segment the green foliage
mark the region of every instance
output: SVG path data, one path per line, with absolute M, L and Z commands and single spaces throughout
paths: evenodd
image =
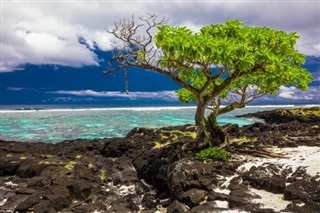
M 218 24 L 202 27 L 199 32 L 195 33 L 185 27 L 175 27 L 167 25 L 158 27 L 158 32 L 154 37 L 157 47 L 161 49 L 165 54 L 160 58 L 160 63 L 162 67 L 178 72 L 178 78 L 200 90 L 208 80 L 208 73 L 214 77 L 210 79 L 211 82 L 208 88 L 203 92 L 202 96 L 213 93 L 217 87 L 228 77 L 234 76 L 231 83 L 228 86 L 218 93 L 218 97 L 225 98 L 229 92 L 247 86 L 253 86 L 258 87 L 261 93 L 269 93 L 273 95 L 277 93 L 282 85 L 288 85 L 295 86 L 299 89 L 304 90 L 308 89 L 308 85 L 313 79 L 311 74 L 305 69 L 301 67 L 305 60 L 305 56 L 297 51 L 294 47 L 299 36 L 295 32 L 291 33 L 287 33 L 283 31 L 279 31 L 265 27 L 250 27 L 237 20 L 227 21 L 223 24 Z M 187 89 L 183 88 L 177 92 L 180 101 L 185 102 L 193 101 L 197 102 L 197 98 L 194 93 Z M 217 72 L 211 67 L 219 67 L 219 69 L 227 71 L 225 75 L 217 75 Z
M 196 154 L 196 158 L 200 160 L 215 159 L 226 160 L 229 156 L 230 158 L 230 153 L 223 149 L 219 149 L 215 147 L 209 147 L 209 148 L 202 150 Z
M 143 51 L 139 51 L 138 53 L 137 51 L 137 60 L 144 60 L 145 58 L 145 53 Z

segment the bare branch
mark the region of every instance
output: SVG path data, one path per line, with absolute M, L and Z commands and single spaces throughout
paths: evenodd
M 246 105 L 254 100 L 263 96 L 267 94 L 262 92 L 261 92 L 259 88 L 258 87 L 254 87 L 249 85 L 245 85 L 237 90 L 233 90 L 229 92 L 228 97 L 225 99 L 232 103 L 223 108 L 219 109 L 218 115 L 229 112 L 237 108 L 242 108 Z
M 113 51 L 113 56 L 110 61 L 114 62 L 113 64 L 109 63 L 109 68 L 104 74 L 109 74 L 119 70 L 125 70 L 125 75 L 128 76 L 128 67 L 135 67 L 152 70 L 165 75 L 169 77 L 183 87 L 188 89 L 193 92 L 198 93 L 197 89 L 180 79 L 177 74 L 178 72 L 177 68 L 172 70 L 169 65 L 168 68 L 162 68 L 160 59 L 163 53 L 155 47 L 152 34 L 156 27 L 166 24 L 168 20 L 163 17 L 161 18 L 155 15 L 147 13 L 146 17 L 142 16 L 138 17 L 138 23 L 136 23 L 134 17 L 132 16 L 131 20 L 125 19 L 115 23 L 113 27 L 110 30 L 106 29 L 108 33 L 112 34 L 122 42 L 122 46 L 115 47 Z M 192 67 L 195 64 L 186 64 L 181 61 L 169 61 L 166 63 L 175 63 L 179 65 L 180 69 Z M 126 82 L 126 90 L 128 89 L 128 85 Z

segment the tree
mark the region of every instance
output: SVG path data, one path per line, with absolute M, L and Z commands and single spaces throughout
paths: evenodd
M 137 24 L 135 18 L 118 21 L 108 32 L 122 42 L 120 46 L 115 47 L 110 64 L 110 69 L 104 73 L 110 73 L 122 69 L 128 74 L 127 67 L 135 67 L 152 70 L 167 76 L 182 87 L 177 92 L 179 100 L 183 102 L 194 101 L 197 105 L 195 116 L 195 122 L 197 129 L 197 136 L 192 148 L 210 146 L 223 146 L 227 144 L 228 138 L 225 129 L 218 125 L 217 116 L 231 111 L 237 108 L 242 108 L 255 99 L 267 94 L 275 95 L 282 85 L 296 86 L 300 90 L 308 90 L 308 85 L 312 80 L 311 74 L 301 66 L 304 62 L 305 56 L 297 51 L 294 47 L 299 36 L 295 33 L 288 33 L 264 27 L 250 27 L 237 20 L 227 21 L 223 24 L 217 24 L 202 27 L 199 32 L 194 32 L 186 27 L 177 27 L 166 25 L 167 19 L 148 14 L 147 18 L 139 16 Z M 208 107 L 211 111 L 206 118 L 205 111 Z M 227 103 L 226 107 L 221 107 L 221 102 Z M 128 92 L 128 85 L 126 80 L 126 89 Z

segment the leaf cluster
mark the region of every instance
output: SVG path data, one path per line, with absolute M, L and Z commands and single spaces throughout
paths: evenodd
M 220 149 L 215 147 L 210 147 L 205 149 L 200 151 L 201 152 L 196 153 L 196 158 L 199 160 L 217 159 L 222 160 L 226 160 L 229 156 L 230 158 L 231 154 L 225 150 L 224 149 Z
M 249 86 L 259 88 L 259 92 L 265 94 L 269 93 L 273 95 L 276 94 L 282 85 L 286 85 L 295 86 L 299 89 L 304 90 L 308 89 L 308 85 L 313 79 L 310 73 L 305 69 L 301 67 L 305 60 L 305 56 L 297 51 L 295 48 L 296 41 L 299 37 L 296 32 L 288 33 L 265 27 L 254 27 L 246 26 L 241 22 L 237 20 L 226 21 L 224 24 L 218 24 L 202 27 L 199 32 L 194 33 L 189 29 L 185 27 L 177 27 L 166 25 L 158 27 L 158 32 L 154 37 L 157 48 L 162 50 L 163 54 L 159 59 L 162 68 L 167 69 L 177 74 L 179 79 L 196 89 L 201 91 L 201 96 L 207 96 L 211 94 L 222 99 L 226 97 L 230 91 L 238 90 Z M 193 91 L 187 88 L 183 88 L 177 92 L 180 101 L 184 102 L 197 101 L 199 96 Z M 224 83 L 227 79 L 232 79 L 226 86 L 218 90 L 219 86 Z M 205 91 L 200 90 L 206 85 Z

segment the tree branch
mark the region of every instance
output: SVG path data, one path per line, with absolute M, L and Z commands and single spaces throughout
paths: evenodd
M 237 108 L 242 108 L 257 98 L 259 98 L 267 94 L 265 93 L 261 93 L 259 89 L 259 88 L 250 87 L 250 85 L 245 85 L 245 86 L 236 91 L 231 91 L 229 95 L 230 97 L 229 99 L 227 96 L 227 99 L 232 103 L 227 106 L 219 109 L 218 115 L 226 113 L 231 111 Z
M 251 70 L 245 71 L 239 71 L 239 68 L 235 73 L 234 72 L 232 76 L 228 76 L 220 85 L 216 86 L 216 87 L 211 96 L 212 98 L 218 95 L 219 94 L 231 84 L 236 78 L 247 75 L 250 75 L 260 71 L 264 70 L 264 65 L 260 64 L 256 64 Z
M 161 68 L 161 62 L 160 58 L 163 53 L 156 49 L 153 43 L 153 39 L 151 31 L 157 27 L 166 23 L 167 19 L 163 18 L 159 18 L 155 15 L 149 14 L 147 18 L 143 17 L 139 17 L 140 23 L 136 24 L 133 16 L 131 20 L 125 20 L 115 23 L 113 28 L 107 31 L 119 39 L 124 42 L 124 46 L 115 48 L 111 61 L 115 62 L 116 66 L 111 64 L 108 70 L 103 73 L 109 74 L 118 70 L 125 70 L 125 75 L 127 77 L 128 67 L 134 67 L 148 69 L 166 75 L 181 86 L 197 94 L 199 90 L 188 83 L 181 80 L 177 74 L 177 68 L 171 71 L 170 66 L 166 69 Z M 166 61 L 169 63 L 177 63 L 180 69 L 186 68 L 190 68 L 191 64 L 185 64 L 180 61 Z M 126 90 L 128 89 L 127 78 L 125 78 L 126 86 Z M 141 38 L 140 34 L 144 34 L 143 38 Z

